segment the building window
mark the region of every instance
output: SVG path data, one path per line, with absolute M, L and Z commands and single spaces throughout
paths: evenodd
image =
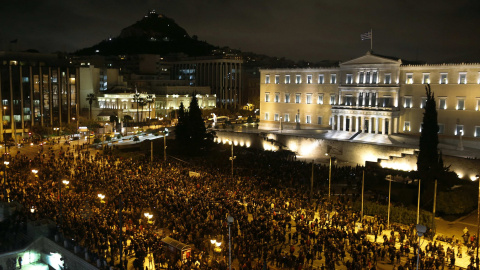
M 426 84 L 430 84 L 430 74 L 428 73 L 423 73 L 423 82 L 421 83 Z
M 318 79 L 318 83 L 320 84 L 324 84 L 324 74 L 319 74 Z
M 290 75 L 285 75 L 285 84 L 290 84 Z
M 474 137 L 480 137 L 480 126 L 475 126 L 475 130 Z
M 308 104 L 312 104 L 312 94 L 310 93 L 308 94 L 306 94 L 306 103 Z
M 404 126 L 403 130 L 407 132 L 410 132 L 410 121 L 404 121 Z
M 444 96 L 443 98 L 439 98 L 439 109 L 441 110 L 445 110 L 447 108 L 446 103 L 446 99 Z
M 322 105 L 323 105 L 323 94 L 318 94 L 317 100 L 317 104 Z
M 441 73 L 440 76 L 440 82 L 438 83 L 443 84 L 448 84 L 448 77 L 447 79 L 448 73 Z
M 289 93 L 285 93 L 285 103 L 290 103 L 290 94 Z
M 440 124 L 439 122 L 438 126 L 439 130 L 438 129 L 438 134 L 444 134 L 445 127 L 444 124 Z
M 280 82 L 280 76 L 279 75 L 275 75 L 275 84 L 279 84 Z
M 295 116 L 295 123 L 300 123 L 300 116 L 301 115 L 297 114 Z
M 391 74 L 385 74 L 385 76 L 384 83 L 387 84 L 391 84 Z
M 463 97 L 459 98 L 457 98 L 457 104 L 456 109 L 459 110 L 465 110 L 465 98 Z
M 353 96 L 351 95 L 348 95 L 344 96 L 344 104 L 348 106 L 351 106 L 353 103 Z
M 456 126 L 455 135 L 459 135 L 463 136 L 464 134 L 464 132 L 463 125 L 459 125 L 457 124 Z
M 459 82 L 457 83 L 462 84 L 467 84 L 466 74 L 467 76 L 466 72 L 463 72 L 459 73 Z
M 322 118 L 323 117 L 319 116 L 317 118 L 317 123 L 318 125 L 322 125 Z
M 352 84 L 353 83 L 353 79 L 352 74 L 347 74 L 346 77 L 346 84 Z
M 306 117 L 306 122 L 307 124 L 311 124 L 311 117 L 312 116 L 308 115 Z
M 404 99 L 404 108 L 412 108 L 412 97 L 410 96 L 405 96 Z
M 377 84 L 377 81 L 378 75 L 377 71 L 373 71 L 372 80 L 372 84 Z
M 301 82 L 301 75 L 296 75 L 296 82 L 295 80 L 296 84 L 300 84 Z
M 336 74 L 331 74 L 331 84 L 336 84 Z
M 406 76 L 406 84 L 413 84 L 413 73 L 407 73 Z
M 280 101 L 280 93 L 276 92 L 278 93 L 275 93 L 275 98 L 274 102 L 277 103 L 281 102 Z
M 284 122 L 289 122 L 290 118 L 289 120 L 289 114 L 287 114 L 289 113 L 285 114 L 284 118 Z
M 477 99 L 476 110 L 477 111 L 479 111 L 480 109 L 480 99 Z
M 274 115 L 274 121 L 279 121 L 279 115 L 280 114 L 276 113 Z
M 270 94 L 271 93 L 267 92 L 265 94 L 265 102 L 270 102 Z
M 301 100 L 301 94 L 299 93 L 298 92 L 295 96 L 295 103 L 299 104 Z
M 425 108 L 427 99 L 426 97 L 422 97 L 421 99 L 420 108 Z
M 270 77 L 271 76 L 267 75 L 265 77 L 265 84 L 269 84 L 270 82 Z
M 307 75 L 307 84 L 311 84 L 312 82 L 312 75 Z
M 368 84 L 370 83 L 370 73 L 371 75 L 370 71 L 367 71 L 366 74 L 365 79 L 365 83 Z
M 335 94 L 331 94 L 330 97 L 330 105 L 335 105 L 336 103 L 336 98 Z
M 359 73 L 359 84 L 364 84 L 364 72 L 363 71 Z
M 266 111 L 264 120 L 267 120 L 268 122 L 269 118 L 269 113 L 267 112 Z

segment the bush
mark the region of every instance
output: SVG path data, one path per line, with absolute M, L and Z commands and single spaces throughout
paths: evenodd
M 439 214 L 450 215 L 461 215 L 469 213 L 477 208 L 477 204 L 478 202 L 477 198 L 478 192 L 477 188 L 473 188 L 469 185 L 465 185 L 463 186 L 451 191 L 438 192 L 437 199 L 437 210 Z
M 106 135 L 105 138 L 106 141 L 111 141 L 111 139 L 112 139 L 110 135 Z
M 137 142 L 141 140 L 139 138 L 138 136 L 134 136 L 133 141 Z
M 247 119 L 247 123 L 253 123 L 253 119 L 252 116 L 249 116 Z
M 123 138 L 122 137 L 121 133 L 120 135 L 119 133 L 116 138 L 119 139 Z
M 95 138 L 93 142 L 95 144 L 101 143 L 101 140 L 99 138 Z

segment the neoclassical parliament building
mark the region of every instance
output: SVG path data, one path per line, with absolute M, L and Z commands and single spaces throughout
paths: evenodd
M 437 104 L 439 135 L 445 138 L 462 135 L 466 139 L 480 139 L 480 63 L 424 64 L 410 64 L 398 59 L 382 56 L 367 51 L 366 55 L 341 63 L 337 67 L 325 68 L 283 69 L 261 69 L 260 106 L 261 127 L 280 129 L 318 129 L 390 135 L 396 133 L 420 135 L 426 96 L 425 85 L 430 84 Z

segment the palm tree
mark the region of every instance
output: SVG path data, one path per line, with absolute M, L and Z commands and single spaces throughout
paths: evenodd
M 148 102 L 146 99 L 142 98 L 140 100 L 140 105 L 142 109 L 141 119 L 142 118 L 143 120 L 143 116 L 144 106 L 145 106 L 149 103 Z
M 91 121 L 92 117 L 92 104 L 94 100 L 95 102 L 96 98 L 94 93 L 89 93 L 87 96 L 86 100 L 89 102 L 89 118 Z

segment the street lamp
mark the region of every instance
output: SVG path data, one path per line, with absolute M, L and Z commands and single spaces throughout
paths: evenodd
M 231 270 L 231 225 L 234 221 L 234 218 L 233 217 L 229 215 L 227 218 L 227 220 L 229 228 L 229 270 Z
M 476 268 L 479 269 L 479 260 L 480 260 L 478 256 L 479 256 L 479 245 L 480 227 L 480 192 L 478 196 L 477 215 L 477 231 L 476 244 L 477 248 L 476 253 Z M 475 175 L 476 179 L 479 184 L 479 193 L 480 191 L 480 175 Z
M 61 181 L 59 177 L 58 181 L 59 193 L 59 208 L 60 216 L 60 228 L 63 228 L 63 216 L 62 207 L 63 209 L 62 200 L 62 182 L 64 185 L 68 185 L 69 183 L 69 181 L 67 180 L 63 180 Z
M 166 156 L 167 158 L 166 153 L 167 146 L 166 143 L 166 137 L 168 133 L 168 129 L 165 129 L 163 133 L 164 133 L 164 162 L 166 162 Z
M 4 161 L 4 181 L 3 186 L 4 184 L 4 198 L 6 198 L 7 192 L 7 171 L 6 171 L 8 164 L 9 166 L 9 161 Z
M 279 127 L 280 133 L 282 133 L 282 117 L 280 117 L 279 120 L 280 120 Z
M 230 142 L 229 143 L 231 146 L 231 157 L 229 157 L 229 159 L 231 162 L 231 175 L 233 181 L 234 170 L 233 167 L 234 160 L 236 157 L 235 155 L 234 157 L 233 148 L 233 142 L 231 140 L 227 139 L 226 142 Z
M 331 186 L 332 170 L 332 159 L 335 164 L 335 157 L 333 157 L 327 153 L 324 154 L 327 156 L 329 156 L 329 183 L 328 194 L 328 198 L 330 201 L 331 193 Z
M 391 228 L 389 226 L 390 221 L 390 217 L 391 201 L 391 187 L 392 177 L 391 175 L 387 175 L 385 179 L 385 180 L 389 181 L 389 189 L 388 202 L 388 206 L 387 223 L 387 228 Z M 417 219 L 417 223 L 418 225 L 418 221 Z
M 6 139 L 6 130 L 4 127 L 3 132 L 4 133 L 3 135 L 4 145 L 5 147 L 4 150 L 5 155 L 7 150 Z M 3 117 L 5 117 L 7 107 L 5 105 L 3 108 Z M 3 118 L 2 120 L 2 127 L 3 125 Z

